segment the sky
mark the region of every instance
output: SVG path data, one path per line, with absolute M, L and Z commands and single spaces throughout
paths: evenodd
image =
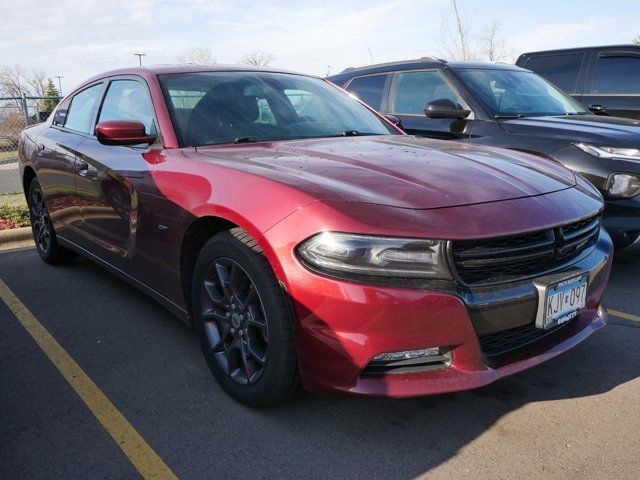
M 290 0 L 252 1 L 192 0 L 184 2 L 144 0 L 56 0 L 3 0 L 0 18 L 0 66 L 18 64 L 27 68 L 46 72 L 49 76 L 62 75 L 63 91 L 68 92 L 74 85 L 93 75 L 110 69 L 138 65 L 137 52 L 146 53 L 144 64 L 175 63 L 178 55 L 191 47 L 208 46 L 219 63 L 236 63 L 250 50 L 265 50 L 275 55 L 274 66 L 324 76 L 329 69 L 334 74 L 348 67 L 380 62 L 416 58 L 429 55 L 444 56 L 440 42 L 442 25 L 451 21 L 451 0 L 363 0 L 340 1 Z M 477 46 L 488 28 L 495 22 L 498 26 L 498 34 L 512 53 L 512 60 L 525 51 L 580 46 L 629 43 L 640 30 L 640 0 L 543 0 L 532 1 L 494 0 L 457 0 L 470 25 L 472 46 Z

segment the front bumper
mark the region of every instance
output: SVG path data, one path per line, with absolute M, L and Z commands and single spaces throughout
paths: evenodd
M 296 338 L 302 381 L 307 388 L 318 391 L 336 391 L 360 395 L 403 397 L 459 391 L 482 386 L 501 378 L 537 365 L 575 346 L 606 323 L 606 314 L 601 304 L 611 267 L 612 242 L 604 230 L 592 252 L 560 271 L 569 274 L 578 270 L 589 272 L 590 278 L 586 310 L 569 323 L 541 339 L 503 355 L 489 359 L 482 351 L 478 335 L 512 328 L 534 322 L 537 310 L 537 291 L 531 280 L 475 290 L 450 282 L 442 282 L 436 287 L 425 289 L 363 284 L 317 275 L 298 262 L 293 273 L 288 267 L 288 289 L 296 319 Z M 442 347 L 451 350 L 452 362 L 442 368 L 374 374 L 364 371 L 375 356 L 381 353 L 422 349 L 428 347 Z

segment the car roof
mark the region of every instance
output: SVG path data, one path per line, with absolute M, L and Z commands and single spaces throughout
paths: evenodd
M 78 85 L 73 91 L 75 91 L 93 82 L 103 79 L 116 76 L 133 75 L 139 76 L 146 78 L 153 76 L 165 74 L 184 73 L 211 72 L 257 72 L 280 73 L 299 75 L 317 78 L 321 77 L 273 67 L 259 67 L 235 65 L 217 64 L 208 65 L 192 64 L 166 64 L 164 65 L 153 65 L 138 67 L 122 68 L 108 71 L 95 75 Z
M 326 78 L 337 83 L 343 82 L 353 77 L 358 76 L 393 71 L 445 67 L 455 69 L 471 68 L 472 69 L 490 69 L 513 70 L 525 70 L 514 65 L 488 62 L 452 61 L 451 62 L 433 57 L 424 57 L 419 59 L 407 60 L 376 64 L 359 67 L 350 67 L 335 75 Z
M 634 44 L 619 44 L 617 45 L 591 46 L 585 47 L 576 47 L 561 49 L 557 49 L 536 51 L 528 52 L 521 54 L 519 58 L 526 57 L 533 55 L 562 53 L 583 52 L 598 50 L 613 50 L 622 49 L 627 50 L 632 49 L 636 50 L 640 49 L 640 45 Z

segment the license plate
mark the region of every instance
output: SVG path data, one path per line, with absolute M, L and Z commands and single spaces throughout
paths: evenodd
M 543 319 L 543 328 L 547 329 L 568 322 L 574 318 L 585 308 L 587 295 L 588 283 L 588 275 L 584 274 L 547 286 Z

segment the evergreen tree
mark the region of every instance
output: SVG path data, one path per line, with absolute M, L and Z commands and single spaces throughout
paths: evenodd
M 48 78 L 48 82 L 45 91 L 45 96 L 50 97 L 59 97 L 60 95 L 52 80 Z M 51 112 L 59 102 L 59 100 L 51 98 L 44 101 L 43 107 L 44 111 Z

